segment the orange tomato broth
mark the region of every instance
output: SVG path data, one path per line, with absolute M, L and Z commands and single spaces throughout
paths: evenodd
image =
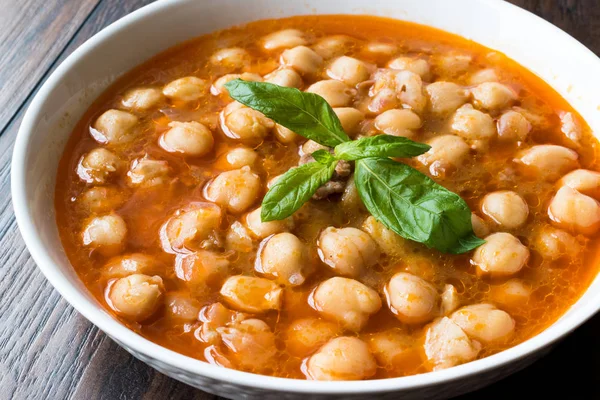
M 111 108 L 119 108 L 120 99 L 127 89 L 144 85 L 163 85 L 176 78 L 192 75 L 211 81 L 229 72 L 208 62 L 209 57 L 216 49 L 234 46 L 246 48 L 253 60 L 245 70 L 263 75 L 277 68 L 279 58 L 263 51 L 257 42 L 263 35 L 282 29 L 295 28 L 304 31 L 310 39 L 335 34 L 349 35 L 360 43 L 346 54 L 382 67 L 391 57 L 375 57 L 362 50 L 360 45 L 372 41 L 397 44 L 403 54 L 424 56 L 457 53 L 471 55 L 473 60 L 465 74 L 450 77 L 436 71 L 436 80 L 448 79 L 464 85 L 472 72 L 489 67 L 495 68 L 501 81 L 517 91 L 521 107 L 549 117 L 550 128 L 531 131 L 526 144 L 556 143 L 565 145 L 557 113 L 574 110 L 547 83 L 504 55 L 463 38 L 426 26 L 383 18 L 366 16 L 329 15 L 325 16 L 305 16 L 253 22 L 190 40 L 161 53 L 118 79 L 86 112 L 74 130 L 59 165 L 55 201 L 59 231 L 65 251 L 82 281 L 99 302 L 126 326 L 152 341 L 193 358 L 204 360 L 205 344 L 195 339 L 195 324 L 177 325 L 159 313 L 142 324 L 128 321 L 116 315 L 107 304 L 105 294 L 108 283 L 102 276 L 102 268 L 108 259 L 83 246 L 81 236 L 83 222 L 91 215 L 78 204 L 78 198 L 88 185 L 78 179 L 76 167 L 83 154 L 98 146 L 89 133 L 89 127 L 100 114 Z M 123 176 L 114 183 L 123 197 L 124 204 L 115 210 L 127 222 L 128 234 L 125 252 L 144 252 L 168 266 L 163 277 L 167 289 L 188 292 L 204 305 L 220 300 L 219 284 L 191 288 L 174 275 L 174 255 L 162 251 L 158 233 L 162 224 L 178 209 L 193 201 L 204 201 L 202 190 L 205 183 L 221 171 L 219 157 L 237 144 L 218 130 L 218 112 L 228 103 L 224 98 L 209 96 L 190 106 L 175 104 L 150 112 L 142 119 L 143 133 L 140 139 L 115 151 L 121 157 L 130 161 L 147 153 L 157 159 L 168 161 L 176 177 L 174 181 L 157 189 L 131 189 Z M 479 357 L 484 357 L 515 345 L 539 333 L 558 319 L 584 292 L 598 271 L 597 256 L 598 239 L 597 235 L 590 238 L 577 237 L 586 247 L 577 259 L 547 260 L 530 245 L 531 259 L 518 276 L 534 290 L 528 302 L 508 310 L 516 322 L 516 332 L 509 342 L 484 347 Z M 510 162 L 517 146 L 494 143 L 488 152 L 476 155 L 454 174 L 436 181 L 461 195 L 475 212 L 483 195 L 494 190 L 514 190 L 527 200 L 530 212 L 528 223 L 513 233 L 527 246 L 534 231 L 549 223 L 547 206 L 556 189 L 555 184 L 532 180 L 514 173 Z M 379 292 L 394 273 L 403 270 L 414 272 L 440 288 L 451 282 L 459 291 L 462 305 L 491 300 L 492 289 L 504 282 L 478 277 L 468 255 L 446 255 L 411 242 L 409 256 L 401 258 L 383 257 L 365 283 Z M 302 358 L 290 355 L 285 348 L 285 331 L 290 322 L 298 318 L 319 315 L 308 304 L 308 296 L 318 283 L 335 274 L 331 269 L 317 262 L 317 272 L 302 286 L 285 290 L 282 310 L 261 315 L 277 334 L 278 359 L 263 373 L 282 377 L 305 378 L 301 371 Z M 156 142 L 170 120 L 196 120 L 205 123 L 214 132 L 215 148 L 209 156 L 191 160 L 165 152 Z M 297 213 L 296 228 L 290 231 L 311 245 L 312 255 L 316 254 L 316 239 L 320 230 L 327 226 L 360 226 L 367 213 L 346 215 L 335 199 L 313 201 Z M 255 148 L 264 159 L 257 172 L 264 182 L 296 165 L 299 157 L 297 147 L 279 144 L 274 138 L 269 137 Z M 398 321 L 385 304 L 358 335 L 362 338 L 385 329 L 398 328 L 420 341 L 424 325 L 407 326 Z M 375 379 L 426 372 L 425 366 L 415 347 L 415 354 L 399 367 L 378 369 Z M 598 143 L 586 125 L 583 146 L 577 149 L 582 168 L 597 170 Z M 254 275 L 254 252 L 231 255 L 230 274 Z M 444 122 L 426 112 L 422 116 L 424 123 L 416 140 L 423 141 L 446 129 Z M 223 233 L 239 216 L 227 215 L 223 224 Z M 409 164 L 427 174 L 428 169 L 411 159 Z

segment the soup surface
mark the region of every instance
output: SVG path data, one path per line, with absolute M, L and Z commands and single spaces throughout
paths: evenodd
M 102 304 L 128 327 L 154 342 L 191 357 L 226 367 L 289 378 L 350 380 L 402 376 L 446 368 L 499 352 L 535 335 L 559 318 L 580 296 L 598 271 L 595 261 L 600 219 L 600 176 L 596 162 L 598 146 L 585 122 L 545 83 L 503 55 L 456 36 L 419 25 L 366 16 L 307 16 L 256 22 L 195 39 L 164 52 L 122 77 L 93 104 L 75 129 L 60 164 L 55 198 L 58 224 L 65 251 L 83 282 Z M 307 160 L 320 147 L 231 99 L 223 83 L 239 77 L 245 80 L 265 81 L 320 94 L 332 105 L 348 135 L 354 138 L 385 134 L 403 136 L 432 145 L 427 154 L 404 161 L 462 197 L 473 211 L 473 228 L 486 244 L 466 254 L 448 255 L 401 238 L 375 220 L 364 208 L 353 184 L 351 162 L 339 163 L 334 177 L 307 203 L 287 220 L 261 223 L 260 202 L 275 178 Z

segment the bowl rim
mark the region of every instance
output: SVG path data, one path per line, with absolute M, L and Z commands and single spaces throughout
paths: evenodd
M 242 386 L 278 392 L 286 392 L 320 394 L 359 394 L 398 391 L 433 386 L 479 374 L 516 361 L 543 349 L 571 332 L 600 310 L 600 302 L 588 302 L 567 318 L 562 317 L 552 325 L 528 340 L 499 353 L 448 369 L 403 377 L 358 381 L 314 381 L 267 376 L 220 367 L 186 356 L 156 344 L 127 328 L 103 310 L 100 305 L 71 284 L 66 277 L 53 262 L 37 230 L 27 201 L 25 168 L 29 143 L 38 120 L 43 117 L 41 106 L 50 98 L 62 79 L 79 59 L 95 48 L 106 39 L 118 33 L 131 23 L 153 13 L 161 12 L 187 0 L 160 0 L 140 8 L 107 26 L 90 38 L 65 59 L 48 78 L 33 99 L 25 114 L 16 138 L 11 165 L 11 191 L 16 220 L 25 243 L 33 259 L 46 278 L 69 304 L 93 324 L 128 350 L 195 375 Z M 569 46 L 581 52 L 587 52 L 600 68 L 600 60 L 594 53 L 568 34 L 538 16 L 505 1 L 489 0 L 471 0 L 508 13 L 528 13 L 532 24 L 553 30 L 565 40 Z

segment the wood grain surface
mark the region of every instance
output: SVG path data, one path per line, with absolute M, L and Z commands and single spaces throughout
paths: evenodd
M 110 23 L 151 1 L 143 0 L 0 0 L 0 151 L 0 399 L 213 399 L 217 398 L 162 375 L 131 356 L 71 308 L 47 282 L 30 257 L 20 236 L 13 213 L 10 195 L 10 162 L 13 143 L 24 112 L 40 85 L 60 62 L 88 38 Z M 597 383 L 600 375 L 600 316 L 596 316 L 562 342 L 547 356 L 530 367 L 494 385 L 463 397 L 465 399 L 522 397 L 526 395 L 542 398 L 600 398 L 600 387 Z M 600 55 L 600 0 L 510 0 L 515 4 L 531 11 L 568 32 Z

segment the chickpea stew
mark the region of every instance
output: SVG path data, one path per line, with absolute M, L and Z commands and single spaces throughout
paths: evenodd
M 368 16 L 306 16 L 256 22 L 200 37 L 166 51 L 122 77 L 93 104 L 76 127 L 60 162 L 55 198 L 58 226 L 66 254 L 89 291 L 121 322 L 148 339 L 182 354 L 223 367 L 282 377 L 322 380 L 352 380 L 396 377 L 444 369 L 494 354 L 532 337 L 554 322 L 581 296 L 598 271 L 596 251 L 600 226 L 600 174 L 597 162 L 598 143 L 580 116 L 544 82 L 505 56 L 457 36 L 415 24 Z M 397 160 L 453 192 L 471 209 L 470 222 L 478 241 L 473 250 L 451 254 L 402 237 L 374 215 L 357 186 L 357 161 L 335 160 L 329 174 L 289 216 L 266 220 L 260 202 L 288 170 L 330 157 L 331 148 L 308 139 L 230 97 L 228 89 L 235 79 L 271 83 L 320 95 L 331 106 L 348 138 L 401 137 L 429 145 L 415 157 Z

